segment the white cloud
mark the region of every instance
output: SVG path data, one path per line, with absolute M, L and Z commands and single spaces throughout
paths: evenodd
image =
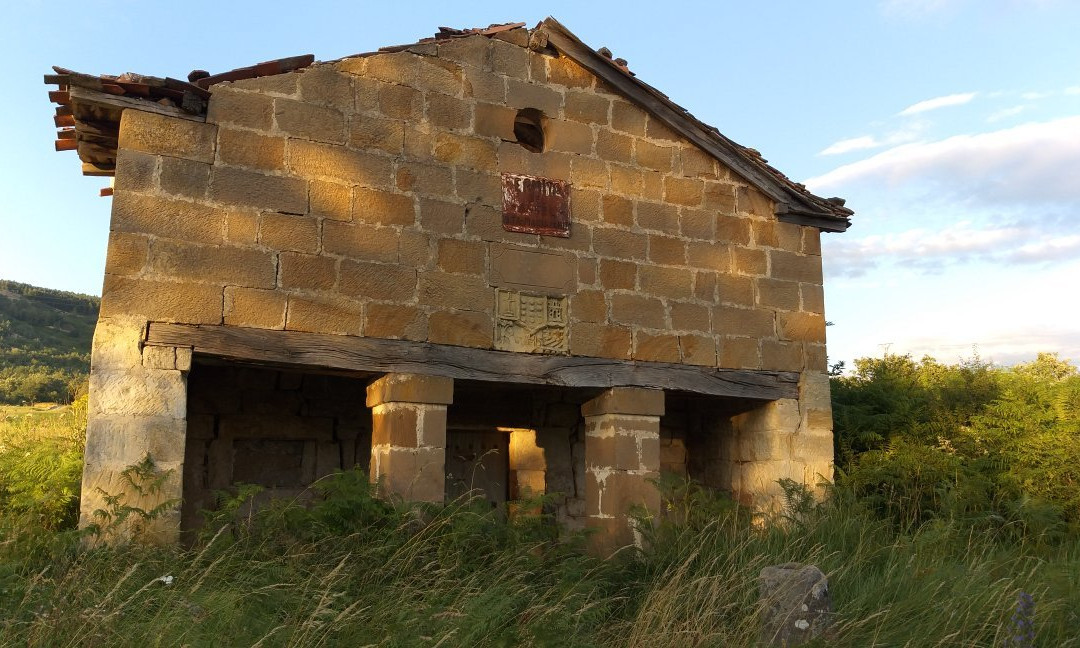
M 858 137 L 842 140 L 836 142 L 820 152 L 819 155 L 831 155 L 842 154 L 859 150 L 863 150 L 877 148 L 883 145 L 872 136 L 862 136 Z
M 989 123 L 993 123 L 1017 115 L 1024 111 L 1028 107 L 1025 105 L 1019 105 L 997 111 L 988 116 L 986 120 Z
M 1064 89 L 1064 94 L 1074 96 L 1080 95 L 1080 86 L 1072 86 Z
M 956 223 L 930 227 L 913 227 L 902 231 L 857 237 L 849 233 L 839 239 L 829 239 L 824 244 L 828 252 L 824 257 L 826 273 L 832 277 L 861 277 L 881 266 L 903 268 L 915 275 L 937 275 L 950 268 L 975 263 L 991 264 L 995 268 L 1022 266 L 1057 267 L 1080 260 L 1080 235 L 1074 233 L 1073 219 L 1054 215 L 1032 216 L 1021 219 L 1002 219 L 964 220 Z
M 1076 169 L 1080 168 L 1080 115 L 1051 121 L 1030 123 L 987 133 L 955 136 L 939 141 L 904 144 L 807 180 L 805 184 L 817 193 L 850 193 L 853 188 L 894 188 L 902 185 L 910 190 L 916 188 L 940 198 L 952 197 L 975 203 L 1030 207 L 1036 204 L 1080 202 L 1080 183 L 1076 182 Z
M 977 93 L 972 92 L 970 93 L 958 93 L 934 98 L 918 102 L 909 106 L 897 114 L 901 116 L 908 116 L 946 107 L 966 104 L 976 97 Z
M 827 147 L 817 154 L 822 156 L 842 154 L 863 150 L 885 147 L 913 141 L 928 127 L 929 123 L 923 120 L 917 120 L 906 124 L 905 128 L 888 134 L 880 139 L 871 135 L 866 135 L 838 141 Z

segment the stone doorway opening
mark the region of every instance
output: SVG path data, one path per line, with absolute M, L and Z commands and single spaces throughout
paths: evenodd
M 181 514 L 181 531 L 197 529 L 203 524 L 202 511 L 216 509 L 216 492 L 228 492 L 238 484 L 252 484 L 263 488 L 250 504 L 257 508 L 276 498 L 302 498 L 311 495 L 306 490 L 313 482 L 338 470 L 348 470 L 358 466 L 367 469 L 371 452 L 372 413 L 365 403 L 365 388 L 371 377 L 364 375 L 331 375 L 238 364 L 211 358 L 196 358 L 188 377 L 187 421 Z

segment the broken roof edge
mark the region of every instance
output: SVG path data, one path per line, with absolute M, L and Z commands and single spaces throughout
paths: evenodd
M 537 25 L 529 46 L 550 46 L 600 78 L 676 132 L 682 135 L 721 162 L 727 165 L 775 202 L 777 219 L 803 225 L 810 225 L 825 231 L 842 232 L 848 229 L 853 210 L 844 207 L 842 199 L 820 197 L 808 191 L 762 160 L 759 155 L 725 137 L 716 128 L 702 122 L 653 87 L 628 73 L 620 66 L 587 45 L 556 19 L 550 15 Z M 543 36 L 537 40 L 535 32 L 540 32 Z
M 472 36 L 498 38 L 535 51 L 553 50 L 571 59 L 664 124 L 734 171 L 776 203 L 775 214 L 780 221 L 812 226 L 824 231 L 843 232 L 850 227 L 853 211 L 845 207 L 842 199 L 817 196 L 767 163 L 757 151 L 743 146 L 726 137 L 716 128 L 701 121 L 657 89 L 635 77 L 621 60 L 614 60 L 587 45 L 556 19 L 549 15 L 531 30 L 522 29 L 526 37 L 509 38 L 526 23 L 493 24 L 488 27 L 462 30 L 443 28 L 436 35 L 411 44 L 383 47 L 377 51 L 352 55 L 318 63 L 331 64 L 348 59 L 408 50 L 421 55 L 438 55 L 432 48 L 442 41 Z M 312 54 L 281 59 L 197 79 L 192 83 L 135 75 L 138 85 L 167 86 L 166 92 L 181 94 L 186 100 L 176 116 L 196 120 L 205 119 L 207 89 L 214 83 L 291 72 L 310 66 L 315 62 Z M 124 95 L 124 87 L 99 88 L 94 83 L 114 85 L 123 77 L 94 77 L 56 68 L 61 75 L 46 75 L 46 83 L 61 83 L 61 91 L 54 94 L 63 95 L 70 111 L 69 84 L 83 86 L 83 102 L 93 96 L 98 107 L 119 110 L 127 108 L 157 112 L 171 107 L 138 98 L 116 97 L 116 89 Z M 67 150 L 79 140 L 79 149 L 83 148 L 82 133 L 62 132 L 57 137 L 67 137 L 71 142 L 57 141 L 57 150 Z M 91 166 L 94 175 L 110 175 L 111 165 L 83 157 L 84 167 Z M 57 126 L 74 126 L 74 132 L 80 124 L 66 122 L 58 107 Z

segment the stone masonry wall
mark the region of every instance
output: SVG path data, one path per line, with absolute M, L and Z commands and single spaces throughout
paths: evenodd
M 732 368 L 825 371 L 824 326 L 819 231 L 776 221 L 771 201 L 568 59 L 533 52 L 524 47 L 524 29 L 494 39 L 476 36 L 417 46 L 416 52 L 383 53 L 317 65 L 295 73 L 214 86 L 206 124 L 129 110 L 124 113 L 101 317 L 137 315 L 143 319 L 395 338 L 483 348 L 493 347 L 495 287 L 568 297 L 567 347 L 572 355 L 673 362 Z M 507 232 L 501 227 L 501 172 L 522 173 L 571 182 L 572 237 L 562 238 Z M 513 123 L 518 108 L 536 108 L 545 114 L 546 152 L 534 154 L 514 142 Z M 528 252 L 548 252 L 533 285 L 516 285 L 494 266 L 509 251 L 528 260 Z

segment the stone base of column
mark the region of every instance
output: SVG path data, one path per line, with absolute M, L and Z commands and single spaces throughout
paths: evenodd
M 586 527 L 593 530 L 590 538 L 592 552 L 605 557 L 617 550 L 629 546 L 642 546 L 643 539 L 634 525 L 633 514 L 638 513 L 650 519 L 658 518 L 660 510 L 660 495 L 653 482 L 659 475 L 660 454 L 659 445 L 659 420 L 664 411 L 664 395 L 662 391 L 636 388 L 613 388 L 581 406 L 586 424 L 585 449 L 586 475 L 585 503 L 586 507 Z
M 381 496 L 420 502 L 443 502 L 445 495 L 445 458 L 447 405 L 452 403 L 453 379 L 412 374 L 388 374 L 367 387 L 367 405 L 372 408 L 373 419 L 370 473 L 372 481 L 378 483 Z
M 733 417 L 729 454 L 731 458 L 731 491 L 740 502 L 768 515 L 782 512 L 785 502 L 784 491 L 778 482 L 785 478 L 802 485 L 819 497 L 824 494 L 823 483 L 831 481 L 833 476 L 833 437 L 828 375 L 807 372 L 800 381 L 799 399 L 782 399 L 768 403 L 754 410 Z
M 95 332 L 89 395 L 87 433 L 80 505 L 80 529 L 96 525 L 102 533 L 91 541 L 134 541 L 164 544 L 179 540 L 184 457 L 186 440 L 187 374 L 191 366 L 191 349 L 169 347 L 139 347 L 144 323 L 137 321 L 101 320 Z

